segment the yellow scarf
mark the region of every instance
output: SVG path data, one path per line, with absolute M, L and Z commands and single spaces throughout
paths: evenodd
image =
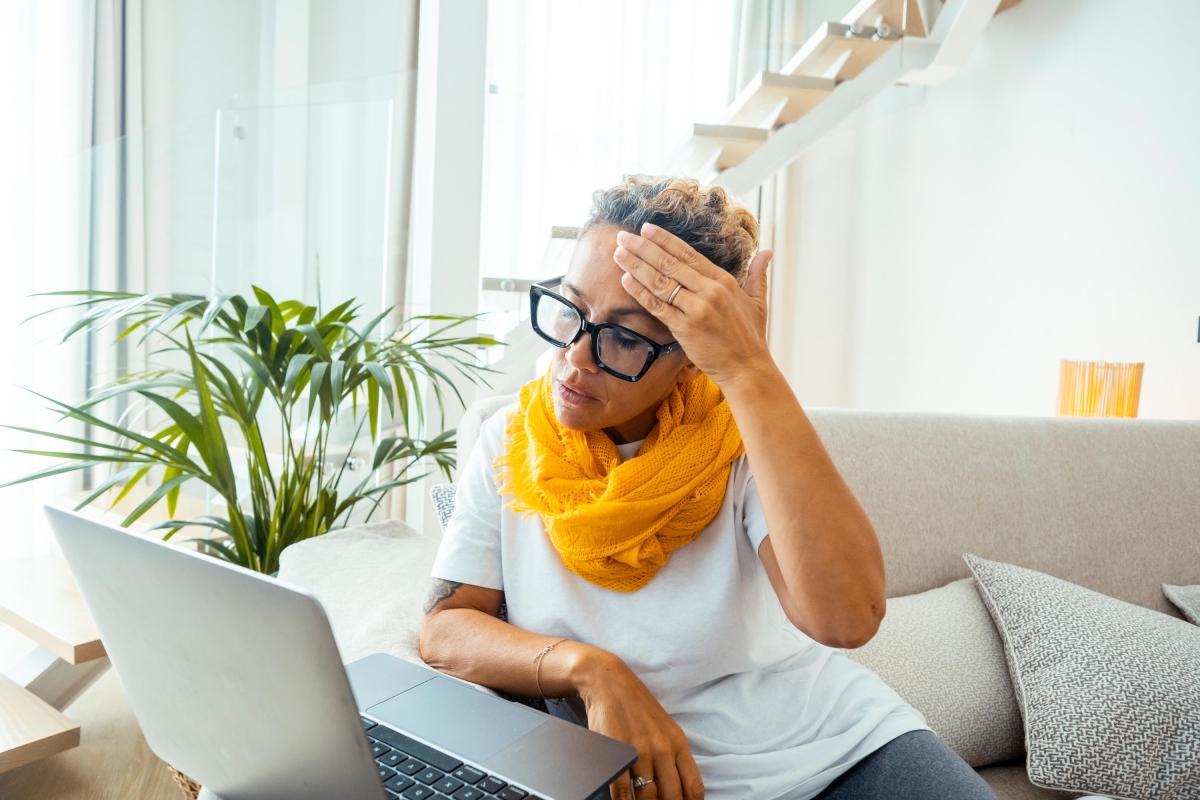
M 508 505 L 524 515 L 540 514 L 551 541 L 570 570 L 595 585 L 628 593 L 643 587 L 667 561 L 672 551 L 695 540 L 721 507 L 731 464 L 743 451 L 742 441 L 729 407 L 718 388 L 705 374 L 677 387 L 657 411 L 658 423 L 633 457 L 621 464 L 616 444 L 602 431 L 577 431 L 561 427 L 554 413 L 552 381 L 547 374 L 521 388 L 518 408 L 507 422 L 508 451 L 496 460 L 500 492 L 513 498 Z

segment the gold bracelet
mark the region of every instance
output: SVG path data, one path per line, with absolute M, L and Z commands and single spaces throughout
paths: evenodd
M 543 699 L 547 699 L 540 685 L 540 669 L 541 663 L 545 655 L 555 648 L 559 644 L 567 640 L 564 638 L 554 642 L 543 648 L 532 660 L 536 662 L 535 673 L 535 681 L 539 693 Z

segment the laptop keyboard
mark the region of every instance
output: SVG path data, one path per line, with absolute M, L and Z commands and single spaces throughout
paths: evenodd
M 464 764 L 459 759 L 364 717 L 362 723 L 369 739 L 383 783 L 389 799 L 419 800 L 543 800 L 495 776 Z

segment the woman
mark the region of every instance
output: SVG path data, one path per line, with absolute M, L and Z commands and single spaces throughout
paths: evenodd
M 551 711 L 638 748 L 638 762 L 611 789 L 613 797 L 658 800 L 713 798 L 995 798 L 984 782 L 931 732 L 921 716 L 878 679 L 834 648 L 860 647 L 873 636 L 885 612 L 884 567 L 874 532 L 768 351 L 765 337 L 768 251 L 758 252 L 755 218 L 717 188 L 704 189 L 692 181 L 638 177 L 597 194 L 562 282 L 535 285 L 531 294 L 534 328 L 557 348 L 547 374 L 522 388 L 519 401 L 484 423 L 478 445 L 460 476 L 456 507 L 433 568 L 434 584 L 421 631 L 421 656 L 449 674 L 511 693 L 549 699 Z M 497 617 L 506 601 L 508 622 Z

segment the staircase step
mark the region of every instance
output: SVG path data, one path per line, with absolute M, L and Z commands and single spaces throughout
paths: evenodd
M 737 165 L 766 142 L 770 133 L 766 128 L 723 124 L 711 124 L 695 123 L 693 133 L 695 138 L 712 143 L 720 147 L 720 153 L 717 158 L 715 165 L 719 171 Z
M 106 653 L 95 626 L 66 563 L 60 557 L 47 555 L 0 562 L 0 621 L 7 624 L 71 664 L 76 664 L 104 657 Z
M 836 22 L 827 22 L 822 25 L 796 53 L 780 71 L 785 74 L 830 78 L 839 81 L 852 79 L 895 44 L 899 37 L 898 31 L 891 31 L 889 38 L 874 39 L 875 27 L 864 25 L 859 34 L 852 34 L 849 25 Z
M 0 674 L 0 773 L 4 772 L 78 746 L 80 739 L 80 729 L 78 725 L 43 701 Z
M 727 111 L 724 124 L 770 128 L 796 121 L 827 97 L 836 87 L 835 80 L 805 75 L 786 75 L 778 73 L 763 72 L 756 75 L 739 94 Z
M 722 170 L 738 164 L 765 143 L 771 134 L 766 128 L 725 124 L 694 123 L 693 134 L 674 149 L 667 160 L 667 171 L 681 173 L 705 182 L 711 180 Z

